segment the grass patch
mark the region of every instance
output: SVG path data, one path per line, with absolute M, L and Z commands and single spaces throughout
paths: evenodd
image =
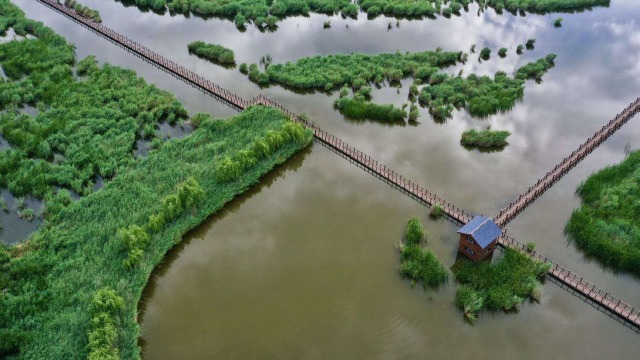
M 439 260 L 432 250 L 420 246 L 425 240 L 425 233 L 420 222 L 417 218 L 411 218 L 407 224 L 405 232 L 405 244 L 400 244 L 399 249 L 401 253 L 401 259 L 400 272 L 403 277 L 411 279 L 413 285 L 414 283 L 421 282 L 425 288 L 430 287 L 437 287 L 445 282 L 448 278 L 448 273 L 446 269 Z
M 546 274 L 550 266 L 533 260 L 527 256 L 511 249 L 505 249 L 504 255 L 492 264 L 488 262 L 475 263 L 463 257 L 459 258 L 452 268 L 455 278 L 460 285 L 457 290 L 455 302 L 458 307 L 463 310 L 467 319 L 473 322 L 477 317 L 477 313 L 483 309 L 512 311 L 528 297 L 539 301 L 541 283 L 540 279 Z
M 614 166 L 607 167 L 590 176 L 587 180 L 578 187 L 577 193 L 582 201 L 582 205 L 574 211 L 564 230 L 569 239 L 573 242 L 588 256 L 596 259 L 602 264 L 613 269 L 630 273 L 640 276 L 640 151 L 634 151 L 621 163 Z
M 436 204 L 431 207 L 430 214 L 429 214 L 432 219 L 436 220 L 441 218 L 446 215 L 444 210 L 441 205 L 437 204 Z
M 509 143 L 505 140 L 512 134 L 508 131 L 497 131 L 487 128 L 487 129 L 480 131 L 473 129 L 463 132 L 461 139 L 461 144 L 467 147 L 492 148 L 503 147 Z
M 188 44 L 188 48 L 189 52 L 217 64 L 230 65 L 235 64 L 235 56 L 233 50 L 224 47 L 220 45 L 210 44 L 205 43 L 201 41 L 196 41 Z

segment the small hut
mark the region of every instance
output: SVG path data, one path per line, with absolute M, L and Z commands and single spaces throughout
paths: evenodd
M 502 232 L 499 226 L 490 218 L 483 216 L 476 216 L 456 232 L 460 233 L 459 247 L 459 251 L 475 262 L 479 262 L 491 257 L 495 248 L 498 238 Z

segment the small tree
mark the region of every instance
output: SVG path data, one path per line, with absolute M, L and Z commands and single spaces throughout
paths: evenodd
M 480 53 L 480 58 L 483 60 L 487 60 L 490 58 L 491 50 L 487 47 L 486 47 L 482 49 Z
M 558 28 L 562 26 L 563 17 L 562 19 L 562 17 L 558 17 L 554 22 L 554 27 Z
M 506 57 L 508 49 L 506 48 L 502 47 L 504 48 L 500 48 L 498 52 L 498 55 L 502 58 Z

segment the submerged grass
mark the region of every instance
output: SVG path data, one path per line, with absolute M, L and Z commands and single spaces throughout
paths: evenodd
M 622 163 L 605 168 L 592 175 L 578 187 L 577 193 L 582 201 L 582 205 L 574 211 L 564 230 L 569 239 L 577 245 L 587 256 L 595 258 L 602 264 L 616 270 L 630 273 L 640 276 L 640 151 L 633 151 Z
M 550 266 L 533 260 L 527 256 L 511 249 L 505 249 L 504 255 L 492 264 L 488 262 L 475 263 L 463 257 L 459 258 L 452 268 L 455 278 L 460 285 L 457 290 L 455 302 L 458 307 L 463 310 L 468 320 L 473 321 L 477 318 L 477 313 L 484 308 L 492 310 L 513 310 L 528 297 L 539 301 L 541 283 L 540 279 L 546 274 Z

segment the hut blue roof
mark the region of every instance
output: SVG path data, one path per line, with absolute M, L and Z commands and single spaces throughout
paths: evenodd
M 458 230 L 458 233 L 469 235 L 471 235 L 473 238 L 483 249 L 496 239 L 502 232 L 498 225 L 490 218 L 483 216 L 475 216 L 472 220 Z

